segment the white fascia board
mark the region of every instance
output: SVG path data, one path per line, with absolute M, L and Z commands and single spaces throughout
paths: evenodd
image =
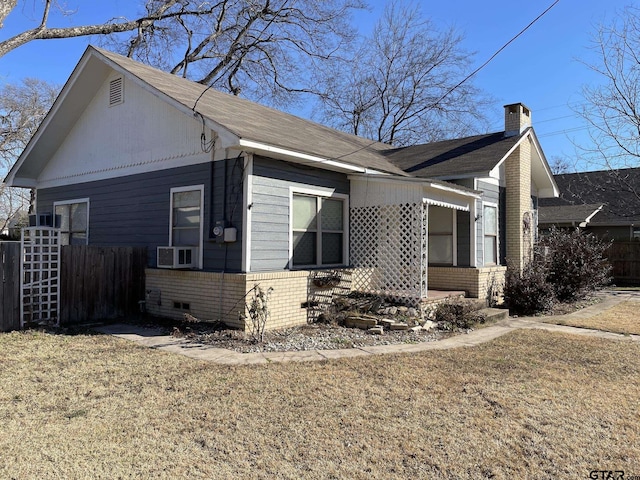
M 263 143 L 241 138 L 238 145 L 237 149 L 245 149 L 256 153 L 263 152 L 267 154 L 273 154 L 278 155 L 299 163 L 313 164 L 317 164 L 326 166 L 354 172 L 362 173 L 387 175 L 383 172 L 330 159 L 307 154 Z
M 604 205 L 601 205 L 591 213 L 585 220 L 585 225 L 590 222 L 593 217 L 598 213 L 600 212 Z
M 449 187 L 441 184 L 431 183 L 430 182 L 429 186 L 435 189 L 449 192 L 464 196 L 472 197 L 473 198 L 480 199 L 482 195 L 471 192 L 462 191 L 453 187 Z
M 37 188 L 37 183 L 35 179 L 20 177 L 14 177 L 9 179 L 8 175 L 4 182 L 8 186 L 12 187 L 29 188 Z
M 531 138 L 535 150 L 552 187 L 551 189 L 546 188 L 541 190 L 540 188 L 539 197 L 544 198 L 554 198 L 559 196 L 559 190 L 551 172 L 536 135 L 532 127 L 529 127 L 525 133 L 506 153 L 495 166 L 494 169 L 502 165 L 515 149 L 519 147 L 522 142 L 527 138 Z M 545 191 L 545 197 L 540 193 Z
M 534 130 L 530 129 L 530 135 L 535 149 L 539 159 L 540 159 L 543 168 L 552 186 L 553 194 L 553 198 L 558 197 L 559 195 L 559 189 L 552 173 L 540 144 L 538 140 Z
M 492 170 L 494 170 L 504 163 L 509 156 L 517 149 L 524 140 L 524 139 L 529 137 L 530 136 L 532 131 L 531 127 L 528 127 L 527 131 L 521 137 L 505 154 L 496 164 Z

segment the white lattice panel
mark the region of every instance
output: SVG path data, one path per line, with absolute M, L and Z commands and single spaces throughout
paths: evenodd
M 386 296 L 396 300 L 417 304 L 421 298 L 426 297 L 427 286 L 426 282 L 427 268 L 427 208 L 422 204 L 404 204 L 398 205 L 353 208 L 350 213 L 351 219 L 351 259 L 355 269 L 352 280 L 353 289 Z
M 60 235 L 58 229 L 42 227 L 23 228 L 22 235 L 22 264 L 21 287 L 21 327 L 45 323 L 59 325 L 59 287 Z

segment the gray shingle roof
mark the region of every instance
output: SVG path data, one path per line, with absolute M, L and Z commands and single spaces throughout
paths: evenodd
M 228 94 L 214 90 L 205 86 L 156 69 L 117 54 L 94 47 L 89 47 L 152 87 L 190 109 L 194 108 L 206 118 L 222 126 L 241 138 L 327 159 L 338 160 L 345 163 L 398 175 L 407 176 L 402 170 L 388 161 L 379 153 L 392 149 L 390 145 L 385 144 L 335 130 L 319 124 Z
M 497 164 L 525 133 L 505 138 L 503 132 L 475 136 L 401 148 L 385 152 L 386 157 L 393 163 L 411 175 L 419 177 L 459 177 L 472 174 L 487 173 L 494 168 Z
M 584 222 L 600 208 L 603 204 L 583 204 L 579 205 L 569 205 L 553 206 L 539 207 L 539 222 L 541 225 L 550 224 L 578 224 Z
M 560 190 L 559 198 L 540 199 L 540 207 L 560 206 L 600 204 L 604 205 L 601 211 L 592 218 L 589 225 L 627 225 L 640 222 L 640 168 L 628 168 L 630 169 L 609 170 L 555 175 L 556 182 Z

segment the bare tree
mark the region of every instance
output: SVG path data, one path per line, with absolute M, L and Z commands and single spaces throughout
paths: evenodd
M 613 23 L 600 27 L 594 36 L 593 47 L 597 55 L 597 61 L 586 65 L 600 76 L 601 83 L 584 87 L 583 92 L 586 102 L 581 114 L 588 123 L 592 146 L 581 145 L 587 161 L 601 168 L 614 169 L 624 167 L 637 166 L 640 158 L 640 10 L 636 7 L 628 7 L 621 11 Z
M 4 178 L 6 174 L 25 147 L 52 105 L 58 92 L 58 88 L 44 81 L 35 79 L 25 79 L 19 84 L 14 85 L 10 84 L 0 88 L 0 178 Z M 30 192 L 26 189 L 7 188 L 4 184 L 0 184 L 0 231 L 4 230 L 12 219 L 22 212 L 25 214 L 30 202 Z
M 364 7 L 363 0 L 147 0 L 143 2 L 145 14 L 135 19 L 117 18 L 101 24 L 54 28 L 48 26 L 51 8 L 56 6 L 55 0 L 43 0 L 42 21 L 37 27 L 0 41 L 0 56 L 30 41 L 93 35 L 99 35 L 112 49 L 143 62 L 199 82 L 258 100 L 282 100 L 285 94 L 306 90 L 303 86 L 309 70 L 316 64 L 331 58 L 344 44 L 348 44 L 354 37 L 354 29 L 350 22 L 350 16 L 353 11 Z M 5 17 L 16 8 L 18 1 L 3 1 L 0 10 L 0 27 Z
M 575 164 L 572 164 L 568 158 L 556 155 L 551 157 L 549 161 L 549 165 L 552 173 L 555 175 L 571 173 L 575 170 Z
M 365 39 L 351 61 L 344 61 L 339 65 L 335 65 L 318 80 L 322 90 L 321 106 L 316 113 L 328 124 L 371 139 L 400 146 L 418 142 L 428 142 L 475 132 L 486 119 L 479 113 L 486 102 L 471 82 L 459 83 L 465 78 L 472 57 L 461 48 L 462 37 L 452 29 L 440 31 L 423 16 L 417 4 L 405 4 L 394 0 L 388 5 L 370 37 Z

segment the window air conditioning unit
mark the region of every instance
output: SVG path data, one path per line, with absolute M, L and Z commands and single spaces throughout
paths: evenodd
M 196 268 L 198 263 L 198 247 L 178 246 L 165 246 L 161 247 L 157 247 L 157 268 L 180 269 Z

